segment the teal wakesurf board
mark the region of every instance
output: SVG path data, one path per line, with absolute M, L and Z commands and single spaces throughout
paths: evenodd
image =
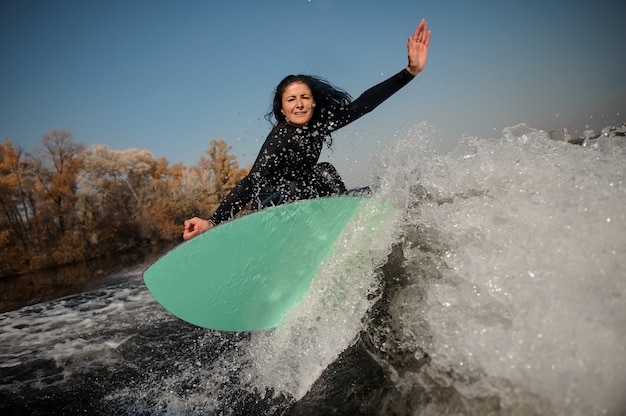
M 252 331 L 276 327 L 287 310 L 293 307 L 307 291 L 317 271 L 333 244 L 356 213 L 368 205 L 372 198 L 356 197 L 331 197 L 308 200 L 266 209 L 220 225 L 179 245 L 147 269 L 143 275 L 146 286 L 157 301 L 172 314 L 194 325 L 223 331 Z

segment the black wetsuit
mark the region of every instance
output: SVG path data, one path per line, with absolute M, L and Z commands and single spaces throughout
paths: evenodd
M 277 193 L 281 195 L 280 199 L 292 200 L 326 196 L 338 190 L 323 178 L 337 173 L 327 164 L 321 168 L 317 165 L 326 137 L 336 130 L 356 120 L 371 111 L 413 79 L 414 77 L 405 69 L 395 75 L 369 89 L 347 106 L 334 112 L 322 109 L 318 120 L 300 128 L 281 121 L 272 129 L 260 151 L 248 175 L 238 183 L 209 219 L 216 224 L 231 218 L 255 197 L 258 201 L 257 205 L 261 205 L 263 200 Z M 339 178 L 340 188 L 342 183 Z

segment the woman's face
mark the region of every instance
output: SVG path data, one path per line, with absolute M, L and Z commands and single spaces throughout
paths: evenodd
M 296 81 L 289 84 L 285 89 L 282 95 L 282 112 L 285 116 L 288 123 L 297 126 L 304 126 L 310 121 L 313 115 L 314 100 L 310 88 L 303 82 Z

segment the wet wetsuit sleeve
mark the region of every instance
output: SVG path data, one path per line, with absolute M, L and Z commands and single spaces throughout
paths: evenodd
M 370 112 L 410 82 L 415 77 L 405 69 L 384 81 L 368 89 L 344 109 L 341 112 L 337 119 L 336 124 L 332 126 L 332 130 L 336 130 L 352 122 Z
M 283 160 L 285 157 L 284 152 L 280 152 L 283 145 L 282 137 L 277 128 L 274 128 L 266 140 L 259 153 L 248 175 L 238 183 L 222 202 L 213 215 L 208 219 L 216 225 L 232 218 L 248 204 L 253 199 L 260 189 L 262 180 L 266 181 L 278 177 L 278 169 L 282 164 L 287 163 Z
M 215 224 L 218 224 L 231 218 L 239 212 L 252 198 L 255 192 L 256 184 L 253 176 L 249 174 L 245 178 L 241 180 L 222 202 L 213 215 L 208 219 Z

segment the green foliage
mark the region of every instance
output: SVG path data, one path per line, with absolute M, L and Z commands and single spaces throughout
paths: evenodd
M 235 156 L 228 154 L 231 149 L 224 141 L 212 141 L 206 155 L 194 166 L 172 165 L 164 158 L 157 159 L 147 150 L 130 149 L 115 150 L 103 145 L 95 145 L 88 148 L 73 140 L 71 132 L 59 129 L 44 135 L 41 146 L 29 154 L 16 147 L 8 140 L 0 144 L 0 257 L 10 261 L 1 261 L 0 277 L 78 261 L 132 249 L 148 244 L 156 244 L 181 239 L 183 221 L 193 215 L 209 216 L 223 198 L 248 171 L 238 167 Z

